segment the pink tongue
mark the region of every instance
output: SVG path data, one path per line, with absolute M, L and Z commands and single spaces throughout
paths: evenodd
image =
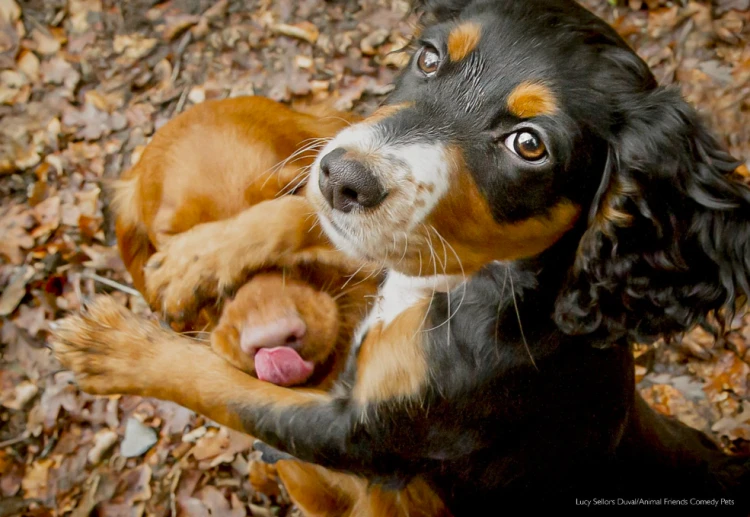
M 282 386 L 289 386 L 303 383 L 312 375 L 314 367 L 314 362 L 303 360 L 295 350 L 289 347 L 283 347 L 266 348 L 262 348 L 258 350 L 255 356 L 255 368 L 258 378 L 261 380 Z

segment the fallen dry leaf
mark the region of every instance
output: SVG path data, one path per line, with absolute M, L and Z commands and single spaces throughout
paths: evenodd
M 13 312 L 26 294 L 26 285 L 34 274 L 34 270 L 26 266 L 22 266 L 17 269 L 0 296 L 0 316 L 7 316 Z
M 48 484 L 49 471 L 53 464 L 53 460 L 48 458 L 35 461 L 27 467 L 24 477 L 21 483 L 21 487 L 25 497 L 35 499 L 46 499 L 49 491 Z
M 0 21 L 10 23 L 17 21 L 20 17 L 21 13 L 21 9 L 15 0 L 0 0 Z
M 250 437 L 224 427 L 217 429 L 210 429 L 205 435 L 198 439 L 194 447 L 191 449 L 190 453 L 204 468 L 210 468 L 223 463 L 231 463 L 238 452 L 243 452 L 251 449 L 254 440 Z
M 89 451 L 87 456 L 89 463 L 96 464 L 100 462 L 103 455 L 112 448 L 119 438 L 116 432 L 109 429 L 102 429 L 95 434 L 94 439 L 94 446 Z
M 272 26 L 272 30 L 277 33 L 294 38 L 300 39 L 312 44 L 316 42 L 320 34 L 318 28 L 313 24 L 309 22 L 302 22 L 293 25 L 285 24 L 277 24 Z
M 36 396 L 39 390 L 35 383 L 29 381 L 24 381 L 15 386 L 12 392 L 8 391 L 0 394 L 0 403 L 7 408 L 15 410 L 21 410 Z
M 30 211 L 21 206 L 14 206 L 7 212 L 0 216 L 0 233 L 3 237 L 0 240 L 0 258 L 4 257 L 13 264 L 21 264 L 25 257 L 24 250 L 31 248 L 34 244 L 34 240 L 28 232 L 34 225 L 34 219 Z

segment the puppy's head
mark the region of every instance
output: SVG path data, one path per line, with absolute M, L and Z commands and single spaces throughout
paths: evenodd
M 319 383 L 330 371 L 332 356 L 339 342 L 340 314 L 334 297 L 304 281 L 275 272 L 258 273 L 239 289 L 234 299 L 225 304 L 218 324 L 211 334 L 211 343 L 215 351 L 234 365 L 264 380 L 280 385 L 300 385 L 308 382 Z
M 469 273 L 494 260 L 516 259 L 540 254 L 574 226 L 584 206 L 593 195 L 607 150 L 590 126 L 603 116 L 598 107 L 606 104 L 607 94 L 594 76 L 604 67 L 598 53 L 599 45 L 621 46 L 618 37 L 604 25 L 597 27 L 602 44 L 587 44 L 595 18 L 571 3 L 558 11 L 527 2 L 475 2 L 431 2 L 426 25 L 418 36 L 410 62 L 386 105 L 365 121 L 347 129 L 332 140 L 314 165 L 308 194 L 319 211 L 322 224 L 336 244 L 345 251 L 412 275 Z
M 307 194 L 319 212 L 321 223 L 333 242 L 345 252 L 412 275 L 472 273 L 493 260 L 511 260 L 539 255 L 569 233 L 581 241 L 576 255 L 560 257 L 558 265 L 568 270 L 568 281 L 559 294 L 556 318 L 562 329 L 575 334 L 599 329 L 649 335 L 686 328 L 707 312 L 734 306 L 736 296 L 748 290 L 750 197 L 746 188 L 725 178 L 736 164 L 705 130 L 693 111 L 675 92 L 659 88 L 644 62 L 601 20 L 573 2 L 564 0 L 488 1 L 433 0 L 422 2 L 424 27 L 416 38 L 410 63 L 401 75 L 387 104 L 368 119 L 343 131 L 327 145 L 313 166 Z

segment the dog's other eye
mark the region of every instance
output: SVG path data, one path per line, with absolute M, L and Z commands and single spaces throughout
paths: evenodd
M 530 162 L 538 163 L 544 160 L 548 154 L 546 146 L 540 136 L 535 132 L 531 130 L 522 130 L 510 134 L 506 137 L 505 142 L 506 147 L 523 159 Z
M 417 64 L 419 68 L 425 75 L 430 76 L 436 73 L 441 61 L 439 52 L 432 45 L 426 45 L 421 49 L 417 60 Z

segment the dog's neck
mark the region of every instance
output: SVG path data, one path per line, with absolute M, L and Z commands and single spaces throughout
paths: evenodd
M 460 275 L 409 276 L 392 270 L 387 273 L 386 279 L 380 290 L 372 311 L 370 324 L 379 322 L 386 326 L 402 312 L 420 302 L 427 301 L 438 292 L 450 292 L 464 280 Z
M 490 263 L 480 275 L 494 277 L 501 300 L 495 300 L 502 308 L 496 315 L 499 319 L 506 310 L 511 312 L 515 319 L 517 310 L 526 315 L 532 312 L 551 315 L 557 294 L 565 278 L 567 269 L 574 259 L 578 235 L 572 235 L 565 238 L 538 257 L 518 261 Z M 459 288 L 465 281 L 471 290 L 471 277 L 456 275 L 411 276 L 394 270 L 389 270 L 370 312 L 355 334 L 355 343 L 359 343 L 369 329 L 376 325 L 388 326 L 399 314 L 419 303 L 431 304 L 435 296 L 457 297 L 455 307 L 467 294 Z M 554 325 L 543 325 L 551 331 Z
M 437 293 L 448 293 L 462 282 L 465 278 L 455 275 L 411 276 L 389 269 L 385 280 L 378 292 L 377 298 L 365 320 L 360 325 L 354 336 L 354 343 L 360 343 L 370 328 L 377 324 L 388 326 L 397 316 L 418 303 L 427 302 Z

